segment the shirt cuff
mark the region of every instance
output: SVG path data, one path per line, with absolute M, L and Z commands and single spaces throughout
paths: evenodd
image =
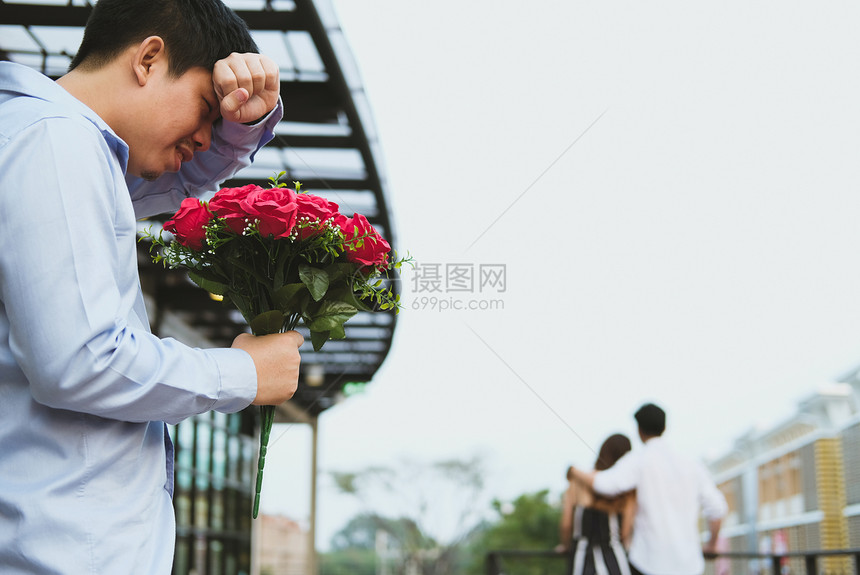
M 250 157 L 252 162 L 257 151 L 274 138 L 274 129 L 283 117 L 283 104 L 280 96 L 277 103 L 269 113 L 251 124 L 232 122 L 222 120 L 219 130 L 221 139 L 229 143 L 236 148 L 241 148 L 245 147 L 254 149 Z
M 232 348 L 218 348 L 204 350 L 215 362 L 218 367 L 220 378 L 220 387 L 218 396 L 211 409 L 225 413 L 233 413 L 241 410 L 249 406 L 255 398 L 257 393 L 257 381 L 256 368 L 250 355 L 243 350 Z
M 611 484 L 607 485 L 605 478 L 601 472 L 596 472 L 594 478 L 592 488 L 595 492 L 608 497 L 613 497 L 619 493 L 621 493 L 614 490 Z

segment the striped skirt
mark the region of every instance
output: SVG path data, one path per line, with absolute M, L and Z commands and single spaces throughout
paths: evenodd
M 602 511 L 576 506 L 574 510 L 573 525 L 573 542 L 574 550 L 572 575 L 631 575 L 626 553 L 620 540 L 620 516 L 614 514 L 610 515 Z

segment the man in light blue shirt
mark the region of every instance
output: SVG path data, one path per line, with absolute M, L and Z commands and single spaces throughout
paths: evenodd
M 164 426 L 207 411 L 236 412 L 250 405 L 280 404 L 296 391 L 302 337 L 295 332 L 262 337 L 240 334 L 230 349 L 197 349 L 151 335 L 138 276 L 136 249 L 136 217 L 175 210 L 183 198 L 217 188 L 220 182 L 251 162 L 256 151 L 273 137 L 273 128 L 282 116 L 277 65 L 258 53 L 245 24 L 218 0 L 100 0 L 95 6 L 80 49 L 67 75 L 55 82 L 24 66 L 0 62 L 0 574 L 170 574 L 175 534 L 172 502 L 172 447 Z

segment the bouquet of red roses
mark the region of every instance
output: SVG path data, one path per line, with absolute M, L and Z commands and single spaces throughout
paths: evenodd
M 360 213 L 349 217 L 341 214 L 337 204 L 319 196 L 301 192 L 301 184 L 297 181 L 295 191 L 278 182 L 282 174 L 278 174 L 269 189 L 254 185 L 220 189 L 207 203 L 191 197 L 182 201 L 178 211 L 162 226 L 174 239 L 147 234 L 154 260 L 172 268 L 185 268 L 194 282 L 204 289 L 229 301 L 241 312 L 255 335 L 264 335 L 294 329 L 301 321 L 309 331 L 314 350 L 318 351 L 330 338 L 345 338 L 344 323 L 361 310 L 399 310 L 399 295 L 384 284 L 389 272 L 400 267 L 407 259 L 394 260 L 389 244 Z M 257 517 L 267 443 L 274 418 L 274 406 L 261 406 L 261 442 L 253 516 Z

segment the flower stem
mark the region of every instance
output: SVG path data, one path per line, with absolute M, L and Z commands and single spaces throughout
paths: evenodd
M 260 444 L 253 510 L 252 515 L 255 520 L 258 516 L 264 467 L 268 444 L 275 415 L 275 406 L 271 405 L 260 406 L 261 426 Z M 283 330 L 285 331 L 294 330 L 300 319 L 300 314 L 292 314 Z M 254 334 L 257 335 L 265 335 L 263 334 Z
M 262 485 L 263 472 L 268 444 L 275 413 L 275 406 L 267 405 L 260 406 L 261 424 L 261 433 L 255 494 L 253 509 L 253 518 L 256 519 L 259 511 L 260 497 Z

